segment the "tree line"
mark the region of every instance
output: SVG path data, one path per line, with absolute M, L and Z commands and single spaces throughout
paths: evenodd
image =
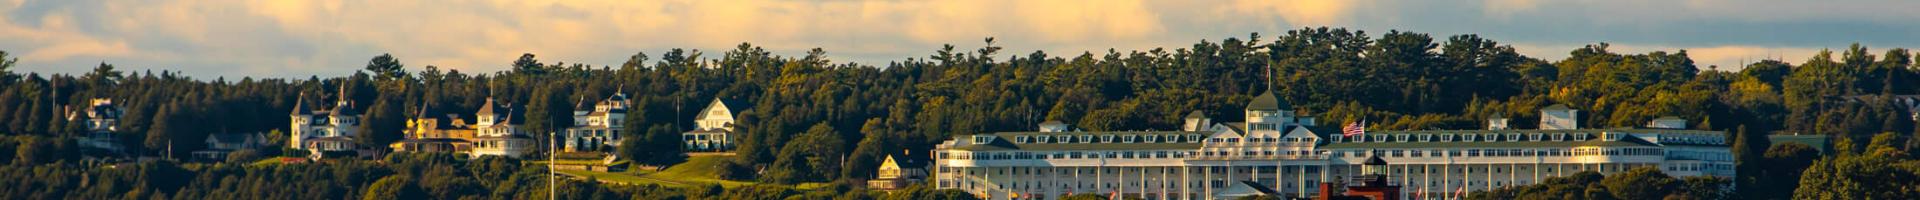
M 666 165 L 680 161 L 678 133 L 690 129 L 697 111 L 715 98 L 746 102 L 736 124 L 738 159 L 727 164 L 724 178 L 773 182 L 857 182 L 871 177 L 873 169 L 887 153 L 924 151 L 952 136 L 1003 131 L 1029 131 L 1042 121 L 1059 120 L 1089 131 L 1173 129 L 1185 113 L 1199 109 L 1214 118 L 1236 119 L 1253 95 L 1273 89 L 1301 112 L 1331 124 L 1365 119 L 1381 130 L 1478 129 L 1482 118 L 1497 114 L 1523 121 L 1538 120 L 1537 108 L 1560 103 L 1583 111 L 1582 123 L 1589 127 L 1629 127 L 1663 116 L 1685 117 L 1693 129 L 1728 131 L 1743 165 L 1736 185 L 1750 186 L 1771 142 L 1763 141 L 1768 134 L 1804 134 L 1863 140 L 1886 131 L 1910 139 L 1915 129 L 1909 112 L 1891 97 L 1920 92 L 1920 76 L 1907 49 L 1893 48 L 1876 55 L 1857 43 L 1835 54 L 1824 50 L 1803 61 L 1768 60 L 1737 66 L 1697 66 L 1684 50 L 1621 54 L 1603 42 L 1571 50 L 1565 59 L 1547 60 L 1519 54 L 1511 46 L 1471 34 L 1439 38 L 1423 33 L 1392 31 L 1378 35 L 1341 28 L 1318 27 L 1290 30 L 1276 36 L 1255 34 L 1181 47 L 1060 54 L 1006 52 L 990 38 L 971 51 L 948 44 L 926 56 L 881 63 L 837 62 L 817 48 L 798 56 L 781 56 L 747 43 L 717 54 L 677 48 L 655 55 L 636 53 L 618 65 L 601 66 L 540 60 L 535 54 L 523 54 L 498 72 L 466 72 L 434 66 L 414 67 L 391 55 L 377 55 L 356 73 L 345 77 L 273 78 L 196 78 L 172 71 L 124 72 L 105 62 L 81 75 L 12 72 L 14 60 L 0 55 L 0 60 L 0 131 L 7 135 L 47 139 L 22 139 L 54 146 L 83 132 L 62 110 L 94 98 L 112 98 L 127 111 L 116 134 L 135 156 L 175 156 L 203 148 L 199 142 L 210 134 L 284 131 L 294 101 L 327 102 L 345 98 L 364 112 L 362 145 L 378 147 L 399 139 L 402 120 L 426 105 L 431 115 L 472 112 L 488 97 L 521 106 L 528 118 L 526 127 L 537 133 L 560 131 L 571 124 L 571 106 L 625 91 L 633 100 L 624 149 L 611 150 L 646 165 Z M 1895 148 L 1912 152 L 1920 142 L 1908 142 Z M 25 163 L 40 164 L 58 162 L 57 156 Z M 1515 123 L 1514 128 L 1533 128 L 1531 123 Z M 906 159 L 929 160 L 923 153 Z

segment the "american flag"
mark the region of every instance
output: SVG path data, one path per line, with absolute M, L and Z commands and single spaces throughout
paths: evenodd
M 1455 200 L 1456 199 L 1461 199 L 1467 197 L 1467 193 L 1466 186 L 1462 186 L 1457 189 L 1454 195 Z
M 1351 122 L 1343 128 L 1343 136 L 1351 137 L 1353 136 L 1362 135 L 1365 133 L 1365 129 L 1364 120 L 1358 122 Z

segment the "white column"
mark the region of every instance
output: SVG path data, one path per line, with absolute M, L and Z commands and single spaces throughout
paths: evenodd
M 1190 167 L 1184 164 L 1181 168 L 1181 189 L 1179 197 L 1183 200 L 1191 198 L 1187 194 L 1191 193 L 1191 182 L 1190 178 L 1191 172 Z
M 1202 195 L 1206 199 L 1213 199 L 1212 192 L 1213 184 L 1211 181 L 1213 180 L 1211 174 L 1213 166 L 1205 166 L 1203 170 L 1203 175 L 1204 179 L 1201 183 L 1202 187 Z
M 1430 198 L 1429 192 L 1431 188 L 1431 164 L 1422 164 L 1422 175 L 1421 173 L 1422 180 L 1419 185 L 1419 190 L 1421 198 Z
M 1161 178 L 1156 183 L 1159 187 L 1160 191 L 1159 192 L 1160 199 L 1164 200 L 1167 199 L 1167 194 L 1170 186 L 1172 185 L 1166 183 L 1169 180 L 1168 173 L 1170 169 L 1169 167 L 1164 167 L 1164 166 L 1160 168 L 1160 174 Z
M 1296 194 L 1304 196 L 1306 193 L 1306 183 L 1304 175 L 1306 172 L 1304 165 L 1297 167 L 1299 170 L 1299 175 L 1296 176 L 1296 180 L 1298 183 L 1296 186 L 1298 192 Z

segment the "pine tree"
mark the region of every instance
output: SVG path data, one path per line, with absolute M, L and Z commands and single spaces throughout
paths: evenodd
M 1735 168 L 1738 173 L 1735 177 L 1735 181 L 1739 183 L 1737 191 L 1743 191 L 1749 194 L 1753 194 L 1763 191 L 1755 187 L 1761 184 L 1758 180 L 1761 173 L 1761 166 L 1765 165 L 1764 158 L 1765 150 L 1760 147 L 1769 147 L 1771 142 L 1765 134 L 1758 134 L 1750 132 L 1745 125 L 1740 125 L 1735 128 L 1735 132 L 1731 134 L 1733 143 L 1730 147 L 1736 162 Z
M 179 121 L 175 119 L 181 117 L 174 114 L 178 111 L 177 104 L 168 104 L 161 108 L 153 115 L 152 122 L 145 135 L 144 146 L 151 152 L 159 152 L 158 155 L 169 155 L 170 152 L 164 152 L 170 143 L 175 130 L 179 129 L 177 124 Z

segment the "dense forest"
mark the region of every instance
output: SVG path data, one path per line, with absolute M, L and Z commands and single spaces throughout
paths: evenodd
M 468 72 L 407 64 L 392 55 L 377 55 L 351 76 L 296 79 L 195 77 L 172 71 L 123 71 L 105 62 L 80 75 L 13 72 L 17 60 L 0 52 L 0 142 L 19 148 L 2 148 L 7 195 L 17 198 L 95 198 L 114 197 L 279 199 L 293 193 L 302 198 L 356 198 L 390 191 L 447 198 L 466 197 L 516 199 L 541 194 L 524 188 L 527 170 L 490 160 L 415 163 L 343 161 L 304 165 L 253 167 L 216 163 L 139 162 L 132 164 L 102 164 L 82 158 L 106 154 L 81 150 L 73 143 L 85 126 L 68 121 L 66 110 L 85 106 L 90 98 L 110 98 L 126 110 L 116 134 L 134 157 L 178 157 L 205 147 L 199 142 L 213 133 L 264 133 L 283 138 L 294 102 L 346 99 L 367 113 L 360 143 L 381 147 L 400 138 L 401 123 L 425 105 L 432 115 L 473 112 L 489 97 L 526 107 L 527 127 L 535 132 L 559 131 L 570 123 L 572 105 L 581 99 L 598 99 L 622 91 L 634 99 L 621 154 L 642 164 L 661 165 L 679 162 L 678 133 L 692 128 L 694 112 L 716 98 L 747 102 L 737 125 L 739 155 L 719 177 L 780 183 L 831 182 L 853 185 L 868 177 L 887 152 L 923 151 L 952 136 L 999 131 L 1031 131 L 1040 121 L 1059 120 L 1086 130 L 1163 130 L 1176 128 L 1182 114 L 1199 109 L 1215 118 L 1236 119 L 1251 96 L 1272 89 L 1304 113 L 1331 124 L 1366 119 L 1378 130 L 1477 129 L 1479 119 L 1497 114 L 1523 122 L 1537 120 L 1537 108 L 1560 103 L 1583 111 L 1583 127 L 1630 127 L 1664 115 L 1686 118 L 1692 128 L 1727 131 L 1740 161 L 1739 198 L 1794 198 L 1763 193 L 1758 187 L 1823 188 L 1800 183 L 1843 185 L 1858 172 L 1832 168 L 1870 157 L 1887 162 L 1909 162 L 1920 146 L 1909 110 L 1892 96 L 1920 93 L 1920 71 L 1907 49 L 1890 49 L 1876 55 L 1860 44 L 1797 61 L 1767 60 L 1739 66 L 1696 66 L 1685 51 L 1613 52 L 1605 42 L 1571 50 L 1564 60 L 1545 60 L 1517 53 L 1513 47 L 1471 34 L 1439 38 L 1421 33 L 1393 31 L 1375 36 L 1363 31 L 1323 27 L 1292 30 L 1273 37 L 1258 34 L 1180 47 L 1064 54 L 1003 52 L 991 37 L 970 51 L 949 44 L 925 56 L 884 63 L 836 62 L 820 48 L 798 56 L 782 56 L 746 43 L 720 53 L 675 49 L 654 55 L 638 52 L 619 65 L 603 66 L 539 60 L 534 53 L 523 54 L 498 72 Z M 1774 146 L 1764 134 L 1830 135 L 1840 141 L 1871 141 L 1878 145 L 1836 145 L 1836 156 L 1810 155 L 1776 162 L 1805 162 L 1807 177 L 1829 177 L 1815 183 L 1799 179 L 1800 169 L 1771 169 Z M 615 196 L 662 193 L 643 186 L 594 186 L 594 193 Z M 1909 164 L 1872 173 L 1907 173 L 1909 179 L 1916 168 Z M 306 184 L 293 180 L 325 176 L 330 184 Z M 249 152 L 251 160 L 271 157 L 281 152 Z M 876 197 L 849 191 L 845 196 L 870 199 Z

